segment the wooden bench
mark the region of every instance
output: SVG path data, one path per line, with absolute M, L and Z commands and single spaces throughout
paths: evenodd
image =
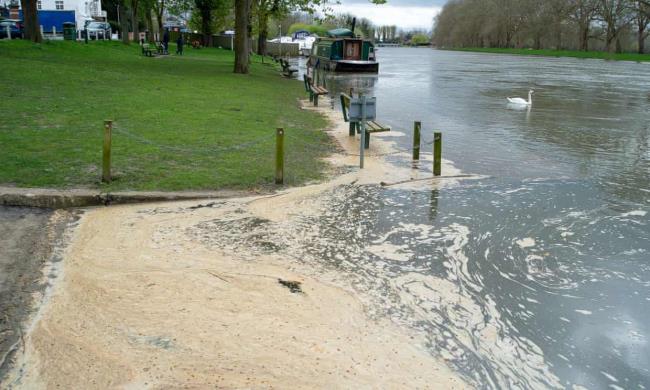
M 314 103 L 315 108 L 318 106 L 318 97 L 321 95 L 326 95 L 330 92 L 326 88 L 318 86 L 313 85 L 312 79 L 305 74 L 303 78 L 305 86 L 306 92 L 309 93 L 310 100 Z
M 142 54 L 146 57 L 153 57 L 155 53 L 154 52 L 149 43 L 144 43 L 142 46 Z
M 354 136 L 358 133 L 360 133 L 360 122 L 350 122 L 348 113 L 350 107 L 351 97 L 345 93 L 341 93 L 340 96 L 341 107 L 343 115 L 344 121 L 349 123 L 349 136 Z M 366 121 L 366 131 L 364 146 L 365 150 L 369 148 L 370 138 L 370 134 L 374 133 L 390 131 L 391 130 L 390 126 L 383 125 L 375 121 Z
M 282 67 L 282 71 L 284 76 L 288 77 L 292 77 L 294 73 L 295 73 L 299 70 L 298 69 L 291 67 L 288 61 L 283 59 L 279 59 L 279 62 Z

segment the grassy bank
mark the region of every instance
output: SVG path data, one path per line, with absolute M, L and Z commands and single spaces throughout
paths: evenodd
M 496 48 L 458 48 L 449 50 L 460 51 L 479 52 L 500 54 L 529 55 L 555 57 L 563 57 L 586 58 L 611 60 L 630 61 L 650 61 L 650 54 L 622 53 L 618 54 L 605 52 L 593 51 L 583 52 L 585 51 L 555 50 L 544 50 L 522 49 Z
M 0 41 L 0 185 L 56 187 L 101 187 L 106 189 L 165 190 L 237 188 L 250 188 L 272 185 L 274 170 L 274 136 L 276 127 L 285 127 L 287 135 L 286 145 L 285 183 L 296 184 L 321 178 L 327 165 L 319 159 L 332 150 L 332 145 L 322 130 L 326 122 L 316 114 L 299 109 L 297 98 L 305 96 L 302 83 L 282 78 L 275 67 L 261 64 L 259 58 L 254 58 L 250 75 L 232 74 L 233 52 L 216 49 L 186 50 L 186 56 L 142 57 L 138 45 L 126 46 L 117 42 L 53 42 L 36 45 L 23 41 Z M 108 185 L 99 184 L 104 119 L 114 119 L 113 150 L 114 182 Z

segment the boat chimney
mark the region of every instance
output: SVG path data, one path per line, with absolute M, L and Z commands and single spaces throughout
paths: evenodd
M 353 17 L 351 29 L 353 35 L 354 37 L 354 33 L 356 22 L 356 17 Z

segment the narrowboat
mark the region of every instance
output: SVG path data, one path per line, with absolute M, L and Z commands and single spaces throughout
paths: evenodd
M 359 72 L 378 73 L 378 63 L 376 60 L 374 44 L 369 40 L 358 38 L 354 35 L 354 23 L 352 30 L 344 28 L 330 30 L 327 37 L 320 38 L 313 44 L 310 59 L 310 63 L 314 68 L 328 71 L 339 72 Z

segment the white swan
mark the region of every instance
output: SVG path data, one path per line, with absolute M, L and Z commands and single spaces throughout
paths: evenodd
M 533 90 L 529 90 L 528 96 L 528 100 L 525 100 L 521 98 L 517 97 L 518 98 L 513 98 L 507 97 L 508 102 L 512 104 L 521 105 L 531 106 L 532 104 L 532 95 L 534 92 Z

